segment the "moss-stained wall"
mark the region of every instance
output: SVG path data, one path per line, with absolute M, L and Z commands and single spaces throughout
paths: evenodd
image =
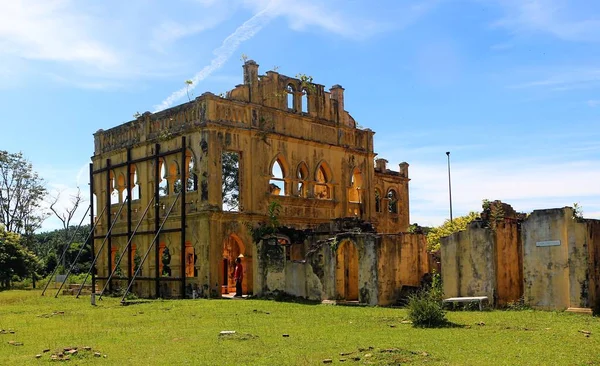
M 343 233 L 328 238 L 324 235 L 317 235 L 306 241 L 310 248 L 304 261 L 290 261 L 276 255 L 262 255 L 265 242 L 259 243 L 256 282 L 260 284 L 258 294 L 264 294 L 275 291 L 283 291 L 289 294 L 315 300 L 348 300 L 370 305 L 388 305 L 396 302 L 402 286 L 420 286 L 422 276 L 430 271 L 425 239 L 422 234 L 407 233 L 391 235 L 379 235 L 372 233 Z M 347 260 L 357 263 L 340 263 Z
M 496 303 L 501 306 L 511 302 L 515 302 L 519 300 L 523 293 L 522 253 L 522 246 L 520 238 L 519 225 L 517 221 L 512 219 L 504 219 L 496 223 L 494 232 L 495 246 L 496 298 Z
M 596 314 L 600 314 L 600 220 L 586 220 L 587 231 L 588 253 L 589 283 L 589 306 L 594 310 Z
M 487 296 L 493 302 L 496 285 L 494 232 L 486 227 L 484 221 L 475 221 L 468 225 L 467 230 L 455 233 L 450 236 L 441 239 L 441 252 L 442 272 L 444 295 L 448 297 L 481 296 Z
M 569 231 L 567 219 L 572 220 L 563 209 L 548 209 L 546 210 L 535 210 L 522 225 L 523 250 L 524 296 L 526 302 L 531 306 L 548 309 L 565 309 L 570 306 L 569 285 Z
M 599 306 L 599 297 L 600 221 L 575 218 L 572 208 L 567 207 L 559 209 L 536 210 L 520 223 L 514 218 L 495 218 L 493 222 L 485 221 L 473 221 L 466 230 L 442 239 L 441 254 L 443 286 L 446 297 L 467 296 L 493 296 L 499 306 L 519 299 L 522 295 L 526 303 L 535 308 L 559 310 L 570 308 L 593 308 Z
M 420 286 L 423 275 L 430 272 L 430 268 L 429 257 L 426 250 L 426 241 L 424 235 L 411 233 L 403 233 L 392 235 L 381 235 L 379 244 L 377 257 L 378 269 L 378 280 L 379 298 L 378 303 L 381 305 L 388 305 L 395 302 L 398 298 L 402 286 L 412 286 L 416 287 Z
M 600 225 L 597 220 L 586 220 L 574 218 L 573 208 L 566 207 L 561 209 L 536 210 L 532 213 L 523 225 L 522 231 L 524 251 L 523 264 L 524 268 L 525 300 L 532 306 L 547 309 L 590 308 L 596 307 L 598 303 L 598 248 L 600 244 L 599 236 Z

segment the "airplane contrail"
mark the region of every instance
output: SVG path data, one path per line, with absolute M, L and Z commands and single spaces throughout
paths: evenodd
M 252 38 L 258 32 L 271 20 L 271 10 L 274 2 L 272 0 L 267 7 L 246 21 L 224 40 L 220 47 L 213 52 L 216 57 L 212 59 L 210 64 L 206 66 L 191 78 L 193 84 L 182 88 L 174 92 L 165 99 L 159 104 L 154 106 L 155 112 L 168 108 L 176 101 L 184 97 L 189 90 L 193 90 L 197 84 L 224 65 L 241 43 Z

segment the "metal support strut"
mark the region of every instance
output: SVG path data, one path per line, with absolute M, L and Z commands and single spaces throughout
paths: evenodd
M 127 296 L 134 282 L 150 252 L 156 243 L 158 237 L 172 210 L 181 194 L 181 192 L 176 196 L 168 210 L 153 240 L 149 246 L 146 252 L 134 274 L 121 300 L 121 304 L 124 305 L 126 296 Z
M 80 287 L 76 296 L 77 299 L 80 295 L 82 290 L 88 277 L 92 271 L 95 265 L 97 260 L 100 255 L 108 237 L 110 237 L 113 228 L 117 222 L 115 219 L 107 232 L 107 233 L 99 249 L 98 250 L 98 254 L 95 256 L 93 261 Z M 116 216 L 117 218 L 120 214 L 125 204 L 129 199 L 129 197 L 126 197 L 124 201 L 119 208 L 118 212 L 117 212 Z

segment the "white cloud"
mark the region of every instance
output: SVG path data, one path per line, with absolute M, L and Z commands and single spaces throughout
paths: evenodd
M 506 16 L 496 22 L 495 26 L 505 28 L 516 34 L 525 33 L 537 33 L 548 34 L 563 40 L 581 42 L 600 42 L 600 17 L 591 10 L 594 2 L 585 2 L 576 5 L 577 1 L 557 0 L 496 0 L 506 11 Z
M 587 103 L 590 107 L 594 108 L 600 106 L 600 100 L 588 100 Z
M 167 108 L 173 105 L 173 103 L 181 99 L 197 86 L 197 84 L 209 76 L 215 71 L 221 68 L 229 59 L 233 53 L 239 46 L 243 42 L 251 38 L 264 27 L 263 26 L 271 20 L 271 8 L 269 4 L 265 9 L 254 15 L 240 26 L 224 40 L 220 47 L 214 51 L 215 56 L 210 63 L 202 69 L 191 78 L 192 84 L 175 91 L 159 104 L 154 107 L 156 112 Z
M 576 161 L 571 163 L 535 162 L 524 160 L 508 160 L 504 161 L 490 160 L 486 161 L 453 163 L 451 169 L 453 206 L 454 216 L 464 215 L 470 211 L 480 211 L 482 199 L 499 199 L 513 206 L 516 210 L 528 212 L 537 209 L 571 206 L 577 201 L 586 209 L 585 216 L 591 218 L 599 218 L 600 185 L 592 183 L 600 181 L 600 161 Z M 449 201 L 447 165 L 413 162 L 410 167 L 411 187 L 410 205 L 411 211 L 411 222 L 417 222 L 422 225 L 438 225 L 448 218 Z
M 516 84 L 511 86 L 513 88 L 547 88 L 556 91 L 566 91 L 576 89 L 592 88 L 600 86 L 600 68 L 590 67 L 572 67 L 568 68 L 560 68 L 548 69 L 540 68 L 531 71 L 531 73 L 540 74 L 545 74 L 536 80 Z
M 29 1 L 4 1 L 0 3 L 0 44 L 4 53 L 9 53 L 27 59 L 78 62 L 105 67 L 114 65 L 120 61 L 118 52 L 107 45 L 93 38 L 90 34 L 90 29 L 96 21 L 87 15 L 74 11 L 67 0 L 31 0 Z

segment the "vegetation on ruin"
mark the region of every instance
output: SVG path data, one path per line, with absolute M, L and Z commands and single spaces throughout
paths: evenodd
M 448 219 L 441 225 L 437 227 L 431 228 L 427 234 L 427 238 L 428 250 L 432 251 L 436 251 L 440 249 L 440 240 L 441 238 L 466 229 L 469 223 L 479 217 L 479 214 L 475 212 L 471 212 L 465 216 L 455 217 L 452 221 Z
M 542 364 L 571 365 L 600 363 L 600 320 L 589 316 L 561 312 L 525 311 L 448 311 L 447 318 L 454 326 L 434 329 L 415 328 L 409 323 L 406 309 L 317 305 L 259 300 L 161 300 L 142 302 L 135 305 L 121 306 L 118 298 L 104 297 L 96 307 L 90 306 L 89 297 L 75 299 L 71 296 L 41 296 L 39 291 L 13 291 L 0 292 L 0 331 L 0 357 L 3 365 L 23 365 L 47 363 L 52 355 L 66 347 L 79 347 L 79 352 L 70 359 L 73 364 L 137 365 L 168 364 L 219 365 L 318 365 L 328 358 L 335 364 L 368 364 L 471 364 L 486 365 L 509 364 L 536 365 Z M 237 333 L 220 336 L 220 332 L 228 329 Z M 10 345 L 9 341 L 22 342 L 21 346 Z M 101 358 L 95 358 L 92 352 L 100 352 Z M 84 346 L 92 347 L 91 351 L 82 350 Z M 40 361 L 34 357 L 41 353 Z

